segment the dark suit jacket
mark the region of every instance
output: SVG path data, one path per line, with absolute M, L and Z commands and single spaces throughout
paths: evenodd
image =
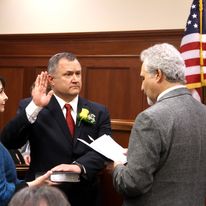
M 76 161 L 84 166 L 86 170 L 86 178 L 83 178 L 80 183 L 69 183 L 62 186 L 69 199 L 73 205 L 94 205 L 90 199 L 95 199 L 97 188 L 97 173 L 104 167 L 105 159 L 103 156 L 92 150 L 87 146 L 76 139 L 81 138 L 88 142 L 92 142 L 88 139 L 88 135 L 95 139 L 104 134 L 111 135 L 111 128 L 109 114 L 106 108 L 101 105 L 79 97 L 78 104 L 78 113 L 80 113 L 82 108 L 87 108 L 89 112 L 95 115 L 96 124 L 92 125 L 81 121 L 80 125 L 78 119 L 76 123 L 75 132 L 73 139 L 71 136 L 63 113 L 54 95 L 47 106 L 42 109 L 38 115 L 37 119 L 32 125 L 26 117 L 25 108 L 27 104 L 23 103 L 16 117 L 8 123 L 1 133 L 1 142 L 8 148 L 17 148 L 25 144 L 28 138 L 31 148 L 31 162 L 27 178 L 27 180 L 32 180 L 41 173 L 46 171 L 59 164 L 66 163 L 70 164 L 74 161 Z
M 120 165 L 115 168 L 113 175 L 113 179 L 115 187 L 118 191 L 124 194 L 124 206 L 201 206 L 205 205 L 206 189 L 206 107 L 194 99 L 186 88 L 181 88 L 172 91 L 161 97 L 159 101 L 137 116 L 130 137 L 128 151 L 128 166 L 122 166 Z

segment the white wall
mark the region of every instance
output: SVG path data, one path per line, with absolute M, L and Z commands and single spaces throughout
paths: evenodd
M 35 33 L 85 32 L 102 31 L 116 31 L 139 30 L 162 29 L 183 29 L 185 26 L 192 2 L 192 0 L 0 0 L 0 34 Z

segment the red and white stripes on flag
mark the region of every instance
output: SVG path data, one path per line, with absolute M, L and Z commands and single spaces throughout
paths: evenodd
M 188 88 L 198 88 L 202 86 L 205 86 L 204 82 L 201 82 L 201 73 L 200 54 L 200 34 L 196 33 L 192 34 L 190 34 L 186 36 L 184 36 L 182 40 L 181 45 L 180 51 L 182 56 L 185 61 L 186 69 L 185 73 L 188 86 Z M 203 49 L 203 63 L 202 67 L 204 75 L 204 81 L 206 78 L 206 35 L 204 35 L 206 34 L 202 35 Z
M 194 0 L 191 7 L 190 14 L 188 18 L 185 30 L 184 35 L 181 42 L 180 51 L 182 56 L 185 61 L 186 69 L 185 74 L 188 88 L 191 89 L 202 88 L 200 87 L 206 86 L 206 14 L 205 16 L 206 10 L 206 0 Z

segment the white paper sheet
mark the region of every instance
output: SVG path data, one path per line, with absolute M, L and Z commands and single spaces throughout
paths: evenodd
M 125 149 L 116 142 L 108 135 L 103 135 L 91 143 L 90 144 L 88 143 L 84 140 L 78 138 L 78 140 L 87 145 L 96 151 L 108 158 L 114 161 L 121 161 L 124 165 L 127 161 L 127 158 L 125 154 L 124 155 Z

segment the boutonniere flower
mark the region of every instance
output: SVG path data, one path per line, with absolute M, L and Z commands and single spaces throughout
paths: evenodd
M 89 110 L 85 108 L 82 108 L 81 112 L 79 113 L 78 118 L 80 120 L 78 125 L 79 127 L 82 121 L 83 121 L 89 124 L 93 124 L 91 125 L 95 124 L 96 120 L 95 122 L 95 115 L 91 113 L 89 113 Z

